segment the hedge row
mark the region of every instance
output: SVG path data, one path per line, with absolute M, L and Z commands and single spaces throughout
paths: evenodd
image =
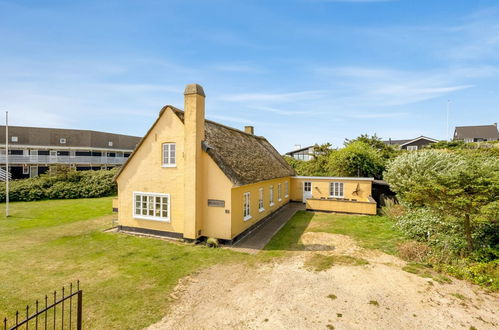
M 38 177 L 11 181 L 9 185 L 10 191 L 9 196 L 11 201 L 29 201 L 49 199 L 64 199 L 91 198 L 108 196 L 116 194 L 117 190 L 116 184 L 112 181 L 117 169 L 111 170 L 87 171 L 71 171 L 54 175 L 41 175 Z M 0 202 L 5 202 L 5 182 L 0 182 Z

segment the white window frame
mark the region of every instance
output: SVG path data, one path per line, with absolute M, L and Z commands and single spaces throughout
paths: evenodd
M 284 184 L 285 190 L 285 196 L 283 197 L 288 198 L 289 194 L 289 182 L 286 181 Z
M 18 142 L 18 137 L 16 136 L 12 136 L 11 138 L 11 142 Z
M 176 156 L 177 152 L 176 143 L 170 142 L 166 143 L 162 143 L 162 151 L 161 153 L 162 157 L 162 167 L 176 167 Z M 165 152 L 166 150 L 168 156 L 166 158 L 165 156 Z M 172 145 L 173 146 L 173 158 L 172 156 Z
M 416 151 L 418 150 L 418 146 L 407 146 L 407 150 L 410 151 Z
M 22 174 L 24 175 L 28 175 L 30 174 L 30 170 L 29 166 L 25 165 L 23 165 L 22 170 Z
M 133 207 L 133 218 L 140 219 L 157 221 L 166 222 L 170 223 L 171 217 L 171 203 L 170 194 L 158 193 L 142 192 L 136 191 L 138 192 L 133 192 L 133 201 L 132 199 Z M 156 197 L 167 198 L 167 217 L 159 216 L 149 216 L 149 212 L 145 215 L 141 214 L 137 214 L 137 210 L 136 199 L 137 196 L 141 196 L 140 204 L 142 205 L 143 201 L 142 198 L 147 196 L 147 212 L 150 204 L 149 197 L 153 197 L 153 214 L 156 214 L 156 200 L 155 202 Z M 163 202 L 161 198 L 160 203 L 161 206 L 160 210 L 160 214 L 162 214 L 163 208 L 162 209 Z M 142 212 L 142 206 L 141 209 Z
M 330 182 L 329 193 L 329 197 L 339 198 L 343 198 L 344 196 L 344 183 L 342 182 Z
M 66 144 L 67 141 L 66 138 L 60 138 L 60 144 Z
M 251 213 L 251 205 L 250 192 L 245 192 L 243 195 L 243 220 L 246 221 L 250 220 L 252 218 Z
M 108 144 L 109 147 L 112 147 L 113 146 L 113 142 L 111 141 L 109 141 Z
M 274 188 L 272 184 L 269 188 L 269 204 L 271 208 L 274 204 Z
M 280 183 L 278 183 L 277 187 L 278 201 L 281 202 L 282 200 L 282 184 Z
M 264 204 L 264 188 L 259 188 L 259 212 L 261 212 L 265 211 Z

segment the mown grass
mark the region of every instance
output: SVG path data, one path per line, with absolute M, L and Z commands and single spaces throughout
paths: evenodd
M 315 271 L 323 271 L 328 269 L 335 265 L 355 265 L 353 266 L 367 265 L 369 261 L 362 259 L 349 256 L 326 255 L 318 254 L 314 254 L 306 260 L 304 264 L 305 268 Z
M 133 329 L 145 327 L 161 319 L 169 306 L 168 294 L 180 278 L 200 269 L 217 263 L 244 260 L 245 255 L 225 249 L 213 249 L 112 233 L 106 233 L 102 230 L 111 226 L 111 198 L 11 203 L 11 218 L 0 217 L 0 318 L 7 317 L 12 320 L 16 309 L 20 309 L 51 292 L 79 279 L 84 292 L 84 327 L 94 329 Z
M 314 213 L 303 211 L 299 211 L 295 215 L 268 244 L 265 249 L 268 250 L 303 250 L 304 247 L 300 240 L 301 235 L 306 231 L 317 232 L 322 232 L 346 235 L 355 239 L 361 247 L 372 249 L 378 249 L 386 253 L 392 254 L 396 254 L 397 250 L 397 245 L 405 240 L 401 232 L 394 228 L 392 221 L 386 217 L 376 216 L 343 215 L 335 214 Z

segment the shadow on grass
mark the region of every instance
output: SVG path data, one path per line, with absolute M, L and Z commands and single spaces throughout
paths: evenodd
M 314 251 L 321 251 L 334 249 L 334 247 L 320 244 L 305 245 L 301 243 L 300 239 L 314 216 L 314 213 L 303 211 L 298 211 L 286 224 L 271 240 L 265 247 L 264 250 L 269 251 L 301 251 L 305 250 Z

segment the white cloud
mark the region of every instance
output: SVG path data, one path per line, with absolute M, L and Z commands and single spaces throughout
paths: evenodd
M 265 71 L 262 68 L 255 66 L 243 64 L 219 64 L 212 67 L 214 70 L 221 71 L 231 72 L 252 73 L 261 73 Z
M 312 90 L 308 91 L 304 91 L 287 93 L 237 93 L 228 95 L 224 95 L 220 96 L 220 99 L 225 101 L 242 102 L 262 101 L 271 102 L 281 101 L 290 102 L 307 99 L 314 99 L 320 97 L 324 95 L 325 91 L 321 90 Z
M 470 67 L 444 69 L 433 71 L 406 71 L 389 68 L 349 67 L 339 67 L 323 68 L 315 69 L 324 79 L 328 79 L 333 85 L 333 89 L 342 96 L 337 97 L 335 101 L 352 106 L 391 106 L 415 103 L 431 99 L 455 92 L 473 87 L 469 81 L 470 77 L 486 76 L 491 74 L 492 69 L 486 70 L 482 67 L 475 71 Z
M 406 112 L 371 112 L 369 113 L 350 113 L 345 115 L 346 117 L 360 119 L 384 119 L 395 118 L 404 117 L 408 115 L 408 113 Z
M 255 122 L 251 120 L 240 117 L 226 116 L 224 115 L 210 114 L 206 116 L 209 118 L 207 119 L 213 119 L 221 121 L 225 121 L 239 123 L 248 125 L 249 124 L 255 124 Z
M 268 112 L 275 113 L 281 115 L 289 116 L 300 115 L 309 115 L 313 113 L 310 111 L 292 111 L 280 109 L 278 109 L 271 107 L 259 106 L 255 106 L 251 108 L 253 108 L 258 110 L 262 110 Z

